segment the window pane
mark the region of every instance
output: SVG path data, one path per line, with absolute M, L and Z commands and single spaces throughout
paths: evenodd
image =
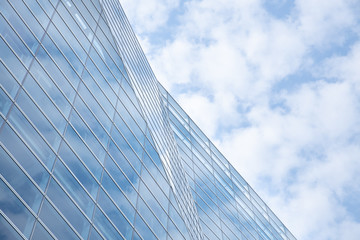
M 6 62 L 8 63 L 5 64 L 15 76 L 18 81 L 22 81 L 23 78 L 26 72 L 26 70 L 22 64 L 12 51 L 9 48 L 5 43 L 1 37 L 0 40 L 0 50 L 1 48 L 0 54 L 0 58 L 1 60 L 6 59 Z
M 34 232 L 32 236 L 32 239 L 36 240 L 38 239 L 45 240 L 50 239 L 48 240 L 53 239 L 51 236 L 39 222 L 37 222 L 35 227 Z
M 30 62 L 33 57 L 31 53 L 26 47 L 19 37 L 10 26 L 6 20 L 0 15 L 0 31 L 1 35 L 10 47 L 12 49 L 25 65 L 25 66 L 29 66 Z M 17 24 L 15 23 L 17 22 L 13 23 L 11 18 L 15 18 L 17 20 L 17 15 L 12 16 L 14 17 L 10 17 L 10 24 Z M 28 33 L 27 29 L 24 28 L 24 33 Z M 20 21 L 19 22 L 21 25 Z
M 118 210 L 114 204 L 105 193 L 103 190 L 100 190 L 98 201 L 98 202 L 100 206 L 107 216 L 113 223 L 126 239 L 130 239 L 131 238 L 132 228 L 129 223 L 126 219 L 124 215 Z
M 57 160 L 57 162 L 55 166 L 54 174 L 61 184 L 69 194 L 76 202 L 89 218 L 91 218 L 93 213 L 94 203 L 89 196 L 77 181 L 70 173 L 61 162 L 62 161 Z
M 60 133 L 63 133 L 64 129 L 66 125 L 66 121 L 54 104 L 39 86 L 31 76 L 32 75 L 27 75 L 26 79 L 24 83 L 24 88 L 28 91 L 30 96 L 34 99 L 36 103 L 46 115 L 54 125 Z
M 0 145 L 0 152 L 1 164 L 0 173 L 11 185 L 15 190 L 32 209 L 34 212 L 38 212 L 38 211 L 42 197 L 42 195 L 40 192 L 20 169 Z
M 55 159 L 55 155 L 49 146 L 34 128 L 19 110 L 17 107 L 14 107 L 11 112 L 9 116 L 9 121 L 14 127 L 24 140 L 31 148 L 45 165 L 51 170 L 53 163 Z M 24 91 L 17 101 L 22 108 L 27 110 L 27 114 L 28 113 L 33 115 L 28 116 L 31 120 L 35 121 L 35 125 L 41 128 L 40 132 L 44 134 L 51 140 L 56 141 L 55 143 L 56 150 L 60 142 L 60 138 L 49 124 L 47 120 L 38 112 L 34 105 L 30 104 L 30 99 L 24 96 Z
M 58 239 L 79 239 L 79 238 L 73 231 L 50 204 L 45 198 L 40 214 L 39 215 L 40 218 Z
M 65 115 L 63 116 L 67 117 L 70 111 L 71 107 L 69 103 L 70 100 L 67 99 L 64 91 L 66 91 L 66 86 L 64 89 L 63 86 L 58 84 L 56 86 L 56 79 L 51 79 L 50 76 L 49 70 L 52 71 L 49 68 L 46 72 L 37 61 L 34 61 L 32 65 L 30 70 L 33 76 L 37 83 L 41 86 L 54 102 L 60 110 Z
M 51 179 L 47 192 L 47 194 L 54 204 L 64 216 L 82 237 L 86 239 L 89 232 L 90 223 L 88 221 L 85 217 L 76 206 L 65 193 L 54 179 Z
M 97 208 L 96 211 L 94 218 L 94 223 L 95 225 L 106 239 L 124 239 L 115 229 L 106 218 L 102 212 Z
M 97 189 L 98 189 L 98 185 L 95 180 L 91 175 L 88 170 L 84 167 L 83 163 L 81 163 L 79 159 L 70 148 L 68 144 L 64 142 L 63 142 L 62 146 L 61 146 L 59 151 L 59 155 L 70 169 L 72 172 L 80 182 L 91 195 L 94 199 L 96 199 Z
M 122 192 L 114 183 L 110 177 L 104 172 L 104 175 L 102 183 L 104 188 L 108 194 L 115 202 L 115 203 L 121 210 L 125 215 L 130 222 L 132 222 L 134 218 L 135 211 L 133 207 L 125 196 Z M 136 195 L 136 194 L 135 190 L 132 194 Z
M 99 180 L 101 174 L 102 168 L 100 164 L 96 159 L 89 149 L 84 143 L 75 131 L 71 126 L 72 125 L 68 125 L 66 132 L 65 137 L 69 144 L 74 150 L 79 157 L 86 165 L 95 177 L 95 178 Z
M 5 240 L 23 240 L 23 239 L 15 230 L 7 221 L 3 216 L 4 215 L 0 214 L 0 239 Z
M 9 110 L 12 103 L 12 102 L 9 98 L 5 93 L 2 88 L 1 86 L 0 91 L 0 112 L 3 114 L 4 118 L 7 114 Z
M 19 88 L 19 84 L 17 82 L 14 78 L 6 68 L 3 62 L 1 60 L 0 65 L 0 73 L 2 77 L 0 79 L 0 84 L 10 96 L 10 97 L 14 99 L 16 93 Z
M 0 133 L 0 140 L 8 150 L 39 186 L 44 191 L 49 175 L 45 169 L 39 162 L 10 127 L 6 124 Z
M 90 235 L 89 240 L 101 240 L 103 239 L 97 231 L 96 231 L 92 226 Z
M 5 214 L 17 227 L 27 238 L 29 238 L 35 219 L 33 215 L 29 211 L 14 194 L 5 184 L 1 178 L 0 181 L 0 210 L 4 212 Z

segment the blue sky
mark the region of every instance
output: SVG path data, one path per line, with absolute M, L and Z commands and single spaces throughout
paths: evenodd
M 121 0 L 122 4 L 158 79 L 260 195 L 295 235 L 299 239 L 359 239 L 360 233 L 360 15 L 360 0 L 304 0 L 300 1 L 270 0 L 266 1 L 254 0 Z

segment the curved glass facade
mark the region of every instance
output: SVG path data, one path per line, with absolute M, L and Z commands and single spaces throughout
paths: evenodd
M 0 2 L 0 233 L 0 239 L 270 239 L 296 239 L 199 129 L 157 81 L 118 1 L 112 0 L 4 0 Z

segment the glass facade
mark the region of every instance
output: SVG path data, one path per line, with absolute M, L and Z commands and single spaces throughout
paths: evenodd
M 0 239 L 264 239 L 296 239 L 159 83 L 156 79 L 118 0 L 1 0 L 0 5 Z

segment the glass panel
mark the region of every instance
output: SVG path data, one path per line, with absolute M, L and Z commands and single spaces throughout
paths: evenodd
M 111 37 L 112 35 L 109 30 L 107 25 L 105 25 L 105 22 L 101 20 L 99 23 L 99 27 L 97 30 L 96 35 L 98 38 L 100 43 L 105 49 L 104 56 L 105 54 L 105 61 L 117 79 L 120 84 L 123 79 L 124 67 L 124 66 L 117 49 L 117 48 L 113 46 L 116 46 Z M 107 38 L 110 37 L 110 39 Z
M 51 169 L 56 156 L 49 146 L 33 127 L 19 110 L 17 107 L 14 107 L 11 112 L 9 116 L 9 120 L 10 122 L 25 141 L 40 159 L 49 169 Z M 38 110 L 32 103 L 25 93 L 22 91 L 21 95 L 19 95 L 17 103 L 21 106 L 21 108 L 26 110 L 26 114 L 32 114 L 28 116 L 39 129 L 41 133 L 46 134 L 47 140 L 52 140 L 53 146 L 56 150 L 60 143 L 60 137 L 48 122 Z
M 104 62 L 103 60 L 105 57 L 106 51 L 102 47 L 96 37 L 93 42 L 93 46 L 94 46 L 90 51 L 89 55 L 94 64 L 96 65 L 98 70 L 105 78 L 110 87 L 112 88 L 114 93 L 118 92 L 120 86 L 118 82 L 108 67 Z M 113 101 L 117 98 L 114 96 L 116 98 L 109 98 Z M 99 55 L 100 53 L 101 57 Z
M 73 12 L 74 16 L 77 20 L 75 20 L 79 23 L 76 23 L 73 17 L 65 8 L 62 2 L 58 5 L 57 11 L 63 19 L 66 19 L 66 23 L 69 28 L 70 28 L 72 32 L 76 34 L 76 38 L 79 39 L 80 44 L 82 45 L 86 52 L 87 51 L 89 50 L 90 44 L 89 40 L 84 34 L 82 30 L 82 28 L 87 27 L 85 23 L 77 12 Z M 71 7 L 71 3 L 67 0 L 66 2 L 66 6 L 68 6 L 68 2 L 69 3 Z M 91 36 L 91 32 L 88 32 L 88 33 L 89 38 L 93 38 Z
M 142 216 L 144 220 L 152 230 L 155 234 L 156 233 L 157 238 L 161 239 L 165 239 L 166 238 L 166 234 L 165 230 L 158 220 L 158 219 L 155 218 L 155 216 L 150 210 L 143 200 L 139 197 L 138 199 L 138 203 L 137 207 L 138 213 Z M 143 185 L 140 185 L 140 192 L 141 190 L 141 189 Z M 147 238 L 148 236 L 146 235 L 142 235 Z M 149 198 L 149 196 L 145 196 L 147 197 L 148 200 Z M 138 231 L 141 233 L 141 230 Z M 138 226 L 136 226 L 137 228 L 138 230 Z
M 99 85 L 99 86 L 102 90 L 106 96 L 107 96 L 111 103 L 115 106 L 117 98 L 116 93 L 111 87 L 100 72 L 94 63 L 91 59 L 89 59 L 86 64 L 86 67 L 88 71 L 91 75 L 96 81 Z
M 57 160 L 57 162 L 55 165 L 54 174 L 61 184 L 69 194 L 75 201 L 85 213 L 88 217 L 89 218 L 91 218 L 93 213 L 94 203 L 79 183 L 70 173 L 61 162 L 62 161 Z
M 117 126 L 122 134 L 129 144 L 133 149 L 139 158 L 141 158 L 143 150 L 143 148 L 140 144 L 142 144 L 143 144 L 144 135 L 143 134 L 139 136 L 141 138 L 138 140 L 135 137 L 128 127 L 127 127 L 118 114 L 116 114 L 114 121 L 115 121 Z M 139 140 L 142 140 L 142 142 L 140 143 L 139 142 Z
M 143 180 L 156 198 L 160 203 L 163 208 L 166 209 L 168 208 L 168 203 L 169 201 L 165 194 L 166 193 L 168 193 L 170 188 L 169 183 L 165 180 L 164 176 L 160 174 L 159 170 L 158 170 L 150 159 L 145 153 L 144 156 L 144 162 L 147 163 L 147 171 L 144 167 L 141 174 L 142 181 Z M 155 214 L 160 218 L 161 215 Z M 148 166 L 150 162 L 152 165 Z M 150 176 L 150 172 L 151 174 L 153 176 Z
M 32 98 L 34 98 L 34 99 L 36 103 L 51 121 L 60 133 L 63 133 L 64 129 L 66 125 L 66 121 L 62 115 L 55 106 L 50 100 L 49 98 L 30 75 L 27 75 L 26 79 L 23 86 L 27 91 Z
M 53 203 L 76 230 L 80 234 L 83 239 L 87 239 L 88 234 L 89 232 L 90 224 L 85 217 L 69 198 L 56 182 L 54 179 L 51 179 L 47 192 L 47 194 Z
M 65 77 L 65 75 L 61 72 L 59 68 L 50 57 L 42 47 L 40 47 L 38 52 L 36 56 L 40 63 L 58 86 L 60 86 L 61 89 L 70 102 L 72 102 L 75 96 L 75 90 Z
M 80 80 L 79 76 L 77 75 L 75 71 L 64 56 L 54 44 L 51 40 L 48 35 L 45 35 L 44 39 L 42 40 L 42 44 L 44 48 L 48 51 L 48 53 L 52 58 L 55 63 L 61 70 L 64 75 L 74 88 L 76 89 Z M 80 70 L 83 67 L 79 66 Z
M 76 50 L 72 50 L 74 46 L 78 46 L 76 44 L 73 46 L 68 44 L 61 35 L 53 24 L 50 24 L 49 29 L 48 27 L 47 33 L 52 40 L 66 58 L 70 63 L 71 65 L 79 75 L 81 74 L 83 67 L 83 65 L 80 60 L 80 56 L 78 57 L 74 51 Z M 56 54 L 57 50 L 53 52 Z M 68 40 L 69 42 L 69 39 L 65 39 Z
M 1 48 L 0 55 L 0 59 L 6 59 L 7 64 L 5 64 L 14 75 L 18 81 L 22 81 L 23 78 L 26 72 L 26 70 L 19 60 L 9 48 L 5 43 L 1 37 L 0 39 L 0 50 Z
M 134 186 L 138 186 L 138 174 L 134 171 L 133 167 L 137 167 L 136 171 L 140 172 L 140 168 L 141 164 L 139 160 L 120 134 L 118 132 L 115 128 L 112 135 L 113 136 L 115 143 L 116 141 L 117 147 L 113 141 L 110 142 L 109 147 L 109 152 L 110 154 L 129 179 Z M 131 166 L 128 161 L 128 160 L 131 161 Z M 126 156 L 126 160 L 124 156 Z M 121 151 L 119 149 L 120 147 Z
M 91 230 L 89 238 L 89 240 L 101 240 L 103 239 L 97 231 L 92 227 Z
M 34 212 L 38 212 L 40 204 L 42 198 L 42 194 L 40 192 L 20 169 L 0 145 L 0 152 L 1 164 L 0 173 L 11 185 L 15 190 L 24 200 L 32 209 Z
M 94 135 L 84 123 L 82 119 L 80 117 L 76 112 L 77 111 L 72 111 L 70 118 L 70 122 L 74 128 L 81 137 L 86 143 L 101 163 L 103 163 L 105 156 L 105 150 L 104 148 L 99 142 Z
M 63 90 L 63 85 L 56 83 L 56 79 L 54 79 L 54 83 L 50 76 L 50 74 L 45 71 L 40 65 L 37 61 L 34 61 L 32 65 L 30 70 L 34 78 L 40 86 L 41 86 L 54 102 L 63 114 L 66 118 L 67 117 L 70 111 L 71 107 L 69 103 L 69 101 L 66 97 L 64 90 L 67 91 L 66 86 L 65 86 Z M 51 69 L 47 69 L 50 70 L 51 72 Z
M 143 238 L 148 239 L 156 239 L 156 238 L 153 233 L 137 213 L 135 221 L 135 228 L 140 234 Z
M 94 224 L 99 230 L 106 239 L 124 239 L 116 230 L 110 223 L 108 220 L 101 211 L 97 208 L 96 211 L 94 218 Z
M 12 103 L 12 102 L 9 98 L 5 93 L 2 88 L 2 86 L 1 85 L 0 92 L 0 112 L 3 114 L 4 118 L 7 114 L 9 110 Z
M 115 106 L 116 103 L 114 101 L 113 105 L 111 104 L 106 95 L 106 94 L 103 93 L 102 90 L 92 76 L 90 76 L 89 72 L 85 69 L 82 76 L 82 79 L 84 83 L 89 89 L 90 91 L 98 101 L 104 109 L 110 118 L 113 118 L 115 110 L 114 106 Z
M 168 222 L 169 224 L 168 230 L 171 236 L 176 236 L 172 238 L 175 239 L 179 239 L 177 238 L 181 236 L 183 239 L 185 235 L 185 240 L 186 239 L 190 239 L 190 237 L 183 219 L 182 218 L 179 214 L 179 212 L 174 208 L 178 206 L 177 202 L 175 200 L 172 190 L 170 190 L 170 198 L 171 204 L 169 204 L 169 220 L 172 220 Z M 184 236 L 183 236 L 177 233 L 179 232 L 184 235 Z
M 0 181 L 0 209 L 17 227 L 28 239 L 35 221 L 34 217 L 29 211 L 14 194 L 5 184 L 1 178 Z
M 7 69 L 2 61 L 0 61 L 0 73 L 2 77 L 0 79 L 0 84 L 10 96 L 10 97 L 14 99 L 17 92 L 19 88 L 19 84 L 17 82 Z
M 33 235 L 32 234 L 32 239 L 36 240 L 40 239 L 42 240 L 53 239 L 53 238 L 45 229 L 39 222 L 37 222 L 35 227 Z
M 67 140 L 69 144 L 74 150 L 79 157 L 86 165 L 95 177 L 95 178 L 99 180 L 101 175 L 102 167 L 88 148 L 83 142 L 72 127 L 70 126 L 72 125 L 68 125 L 65 135 L 65 139 Z
M 25 5 L 23 1 L 21 0 L 12 0 L 11 3 L 14 7 L 18 13 L 23 19 L 25 23 L 29 23 L 28 26 L 38 39 L 42 39 L 41 38 L 44 32 L 44 30 L 34 16 Z M 42 14 L 41 19 L 43 24 L 46 25 L 49 20 L 44 14 L 42 11 Z M 40 15 L 40 12 L 36 12 L 39 13 Z
M 53 148 L 55 150 L 57 150 L 60 144 L 61 139 L 59 135 L 54 128 L 45 117 L 40 111 L 39 109 L 30 98 L 24 91 L 21 91 L 16 101 L 17 105 L 18 104 L 29 119 L 35 126 L 37 129 L 47 141 Z M 44 155 L 41 157 L 46 157 L 50 159 L 52 154 L 48 153 Z M 48 145 L 47 146 L 49 149 Z
M 69 226 L 64 220 L 50 204 L 45 198 L 40 214 L 39 215 L 40 218 L 58 239 L 80 239 Z
M 98 201 L 98 202 L 100 206 L 107 216 L 126 239 L 131 239 L 132 228 L 128 221 L 122 213 L 118 210 L 114 204 L 105 193 L 103 190 L 100 190 Z
M 120 186 L 124 193 L 135 206 L 136 202 L 136 196 L 137 196 L 135 192 L 134 187 L 130 182 L 125 176 L 123 172 L 118 168 L 120 167 L 116 165 L 110 157 L 107 157 L 107 159 L 105 163 L 105 167 L 108 172 L 117 184 Z
M 25 66 L 29 66 L 30 63 L 33 56 L 31 53 L 18 36 L 3 17 L 1 15 L 0 18 L 0 31 L 1 35 L 5 41 L 16 54 L 22 61 L 25 65 Z M 17 22 L 19 22 L 18 24 L 23 24 L 17 19 L 17 15 L 10 17 L 10 24 L 17 24 Z M 30 33 L 26 30 L 28 29 L 23 29 L 25 34 L 29 34 Z M 12 23 L 12 20 L 14 20 L 14 23 Z M 37 43 L 34 39 L 33 41 Z
M 108 135 L 102 126 L 97 120 L 94 116 L 85 105 L 83 101 L 78 97 L 77 97 L 74 105 L 79 114 L 91 129 L 97 137 L 103 146 L 107 146 L 108 142 Z
M 97 198 L 96 197 L 98 186 L 97 182 L 95 180 L 84 166 L 83 163 L 81 163 L 79 159 L 70 148 L 68 144 L 64 142 L 63 142 L 61 146 L 59 151 L 59 155 L 70 169 L 72 172 L 80 182 L 91 195 L 95 200 Z
M 19 138 L 11 128 L 6 123 L 0 133 L 0 140 L 8 150 L 39 186 L 44 191 L 49 175 L 45 169 Z
M 56 5 L 58 1 L 59 0 L 38 0 L 39 5 L 43 8 L 46 14 L 50 17 L 54 11 L 54 9 L 50 2 L 52 2 L 52 3 L 55 7 Z
M 23 239 L 15 230 L 7 221 L 3 216 L 4 215 L 0 214 L 0 239 L 5 240 L 23 240 Z
M 118 207 L 124 214 L 130 222 L 132 222 L 134 218 L 135 211 L 133 207 L 123 193 L 114 183 L 107 173 L 104 172 L 104 176 L 102 182 L 104 188 L 108 194 L 113 200 Z M 134 195 L 133 196 L 132 198 L 136 198 L 137 194 L 134 190 L 130 194 Z
M 87 57 L 86 51 L 88 51 L 88 49 L 83 50 L 85 49 L 80 44 L 78 39 L 73 35 L 67 26 L 58 14 L 59 13 L 55 13 L 52 19 L 52 21 L 54 25 L 58 32 L 62 34 L 62 36 L 66 36 L 65 40 L 71 45 L 71 47 L 79 58 L 82 63 L 83 64 L 84 64 Z M 49 35 L 59 40 L 54 40 L 56 41 L 60 41 L 60 37 L 52 27 L 52 24 L 50 28 L 49 29 Z
M 79 89 L 79 93 L 82 98 L 86 100 L 86 104 L 99 121 L 104 127 L 107 131 L 108 132 L 110 132 L 111 125 L 112 125 L 111 121 L 108 116 L 100 106 L 98 102 L 96 101 L 94 97 L 85 86 L 83 83 L 81 83 Z

